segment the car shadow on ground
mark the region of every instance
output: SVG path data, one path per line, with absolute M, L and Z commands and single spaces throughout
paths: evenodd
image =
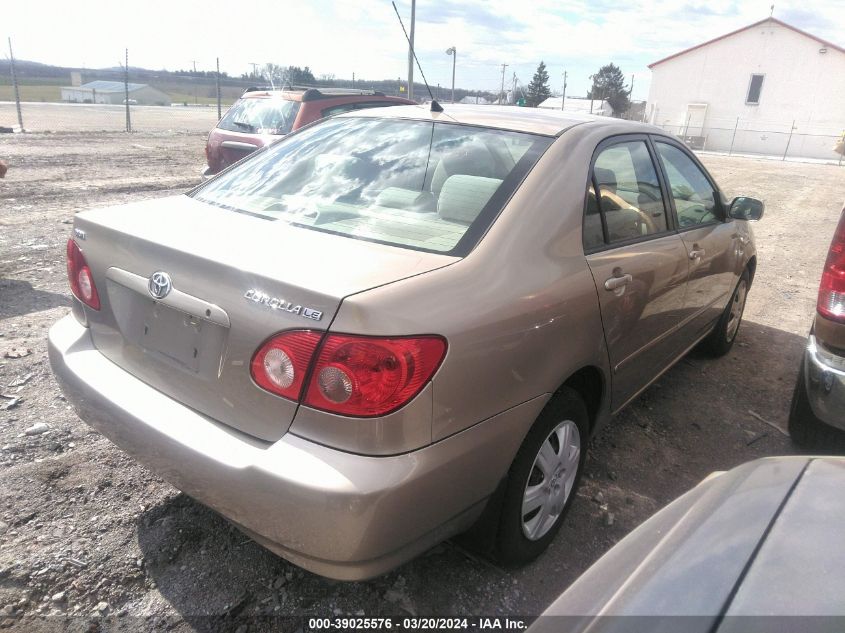
M 137 523 L 137 536 L 144 559 L 144 570 L 167 602 L 194 627 L 219 620 L 202 620 L 202 616 L 225 616 L 232 621 L 266 615 L 397 615 L 538 614 L 593 562 L 640 523 L 715 470 L 726 470 L 758 457 L 800 453 L 786 435 L 789 405 L 806 338 L 757 323 L 745 322 L 730 354 L 714 360 L 696 350 L 678 363 L 594 437 L 581 489 L 559 534 L 546 553 L 525 568 L 506 570 L 466 548 L 465 540 L 447 542 L 390 573 L 370 581 L 349 583 L 328 580 L 304 571 L 265 550 L 212 511 L 180 493 L 141 513 Z M 825 449 L 845 454 L 844 433 Z
M 30 282 L 14 279 L 0 278 L 0 296 L 2 300 L 0 304 L 0 319 L 16 317 L 61 306 L 70 306 L 70 300 L 67 295 L 34 289 Z

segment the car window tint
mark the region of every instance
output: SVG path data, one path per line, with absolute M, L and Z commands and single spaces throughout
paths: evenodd
M 322 117 L 328 117 L 342 113 L 351 111 L 355 109 L 358 104 L 354 103 L 346 103 L 322 109 L 321 113 Z
M 258 133 L 280 135 L 290 133 L 300 106 L 301 102 L 275 98 L 245 98 L 235 103 L 218 123 L 217 127 L 223 130 L 254 134 Z
M 666 214 L 656 171 L 644 140 L 615 144 L 602 151 L 596 159 L 593 172 L 598 191 L 598 207 L 605 218 L 608 241 L 612 243 L 639 238 L 647 235 L 663 233 L 667 230 Z
M 712 185 L 705 175 L 690 157 L 682 150 L 672 145 L 656 142 L 656 147 L 668 179 L 677 214 L 680 227 L 688 227 L 717 220 L 715 213 L 715 193 Z
M 417 249 L 462 255 L 479 239 L 552 139 L 530 134 L 445 123 L 391 119 L 339 117 L 290 136 L 206 184 L 193 195 L 203 201 L 316 230 Z

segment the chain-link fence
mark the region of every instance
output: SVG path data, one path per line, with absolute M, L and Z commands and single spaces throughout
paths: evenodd
M 202 76 L 129 72 L 121 70 L 101 70 L 86 72 L 72 72 L 69 76 L 51 77 L 29 72 L 19 64 L 13 78 L 11 72 L 0 75 L 0 131 L 23 129 L 29 131 L 161 131 L 208 132 L 218 120 L 218 111 L 224 112 L 248 87 L 256 84 L 255 80 L 234 79 L 209 72 Z
M 735 154 L 774 157 L 782 159 L 811 159 L 840 164 L 845 163 L 842 154 L 835 150 L 844 133 L 815 126 L 811 123 L 798 120 L 785 122 L 744 120 L 740 118 L 732 119 L 708 119 L 702 124 L 691 120 L 679 125 L 662 124 L 658 126 L 683 140 L 691 149 Z
M 316 80 L 308 69 L 274 67 L 272 74 L 270 65 L 255 64 L 251 74 L 236 78 L 219 71 L 219 65 L 212 71 L 194 70 L 171 72 L 131 68 L 128 57 L 118 68 L 86 71 L 46 66 L 29 62 L 15 61 L 9 41 L 9 59 L 0 59 L 0 132 L 22 130 L 31 131 L 157 131 L 208 132 L 219 118 L 249 87 L 297 84 L 343 88 L 375 89 L 387 95 L 407 97 L 407 85 L 400 78 L 375 82 L 337 79 L 330 75 Z M 424 91 L 422 84 L 415 84 L 417 90 Z M 438 85 L 437 92 L 441 97 L 443 92 Z M 299 81 L 305 75 L 308 81 Z

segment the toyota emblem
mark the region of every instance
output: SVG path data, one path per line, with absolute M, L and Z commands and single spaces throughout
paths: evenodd
M 162 299 L 168 295 L 172 289 L 172 281 L 168 273 L 161 271 L 159 271 L 152 274 L 149 279 L 148 289 L 151 296 L 156 299 Z

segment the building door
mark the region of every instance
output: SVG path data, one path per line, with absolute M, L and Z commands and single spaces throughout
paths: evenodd
M 701 137 L 705 136 L 704 131 L 704 126 L 708 105 L 699 103 L 697 104 L 688 104 L 684 124 L 683 137 Z

